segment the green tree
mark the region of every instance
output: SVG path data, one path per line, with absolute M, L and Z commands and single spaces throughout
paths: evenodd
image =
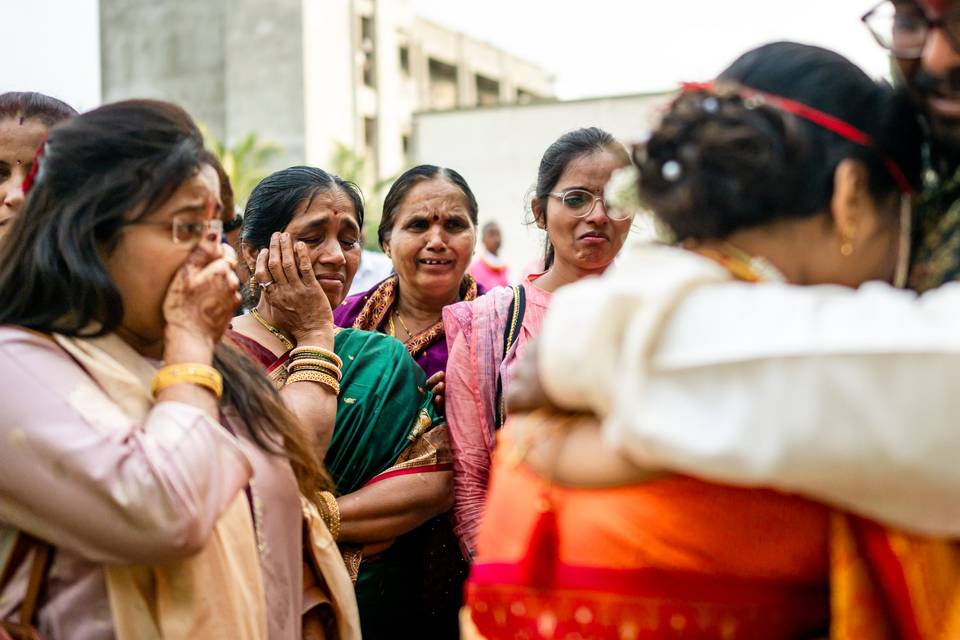
M 220 160 L 231 182 L 236 205 L 242 209 L 255 186 L 267 175 L 270 161 L 283 152 L 282 147 L 273 142 L 261 140 L 257 132 L 250 132 L 229 146 L 212 134 L 206 126 L 200 125 L 207 146 Z

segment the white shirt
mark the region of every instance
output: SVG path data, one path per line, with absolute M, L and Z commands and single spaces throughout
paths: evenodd
M 877 282 L 856 290 L 833 286 L 735 283 L 716 263 L 682 250 L 654 245 L 633 249 L 618 266 L 604 276 L 571 285 L 555 293 L 541 333 L 538 366 L 547 394 L 563 408 L 592 410 L 605 419 L 606 437 L 644 465 L 675 470 L 726 483 L 765 486 L 803 494 L 916 532 L 960 536 L 960 284 L 950 284 L 921 297 Z
M 349 290 L 348 295 L 365 292 L 392 274 L 393 266 L 391 259 L 379 252 L 363 249 L 359 267 Z

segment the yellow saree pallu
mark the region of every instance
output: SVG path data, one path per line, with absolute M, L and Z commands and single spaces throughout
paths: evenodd
M 954 542 L 921 537 L 886 529 L 875 523 L 851 516 L 834 514 L 831 526 L 831 639 L 836 640 L 883 640 L 887 639 L 922 640 L 952 640 L 960 638 L 960 547 Z
M 104 565 L 104 570 L 116 637 L 120 640 L 154 640 L 180 638 L 259 640 L 267 637 L 265 597 L 252 517 L 245 495 L 241 491 L 218 521 L 207 544 L 199 553 L 186 559 L 155 566 Z M 118 406 L 133 422 L 143 421 L 153 404 L 149 384 L 155 368 L 115 335 L 94 339 L 78 339 L 55 335 L 55 340 L 96 382 L 115 404 L 103 410 L 115 412 Z

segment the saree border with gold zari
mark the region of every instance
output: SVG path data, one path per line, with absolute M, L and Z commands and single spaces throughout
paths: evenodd
M 340 493 L 347 494 L 367 485 L 398 475 L 452 470 L 452 461 L 445 419 L 436 411 L 432 392 L 426 388 L 425 374 L 400 341 L 376 332 L 348 329 L 336 332 L 334 350 L 343 361 L 341 385 L 335 426 L 325 461 Z M 286 378 L 287 353 L 277 356 L 251 338 L 232 331 L 227 336 L 265 368 L 274 384 L 281 388 Z
M 397 276 L 393 275 L 382 282 L 372 291 L 353 323 L 352 328 L 361 330 L 374 331 L 382 330 L 397 302 L 397 295 L 399 291 L 399 280 Z M 412 337 L 405 344 L 412 357 L 417 358 L 432 344 L 445 336 L 444 325 L 442 320 Z M 460 290 L 461 301 L 471 301 L 476 299 L 479 294 L 479 288 L 475 279 L 469 274 L 465 274 Z

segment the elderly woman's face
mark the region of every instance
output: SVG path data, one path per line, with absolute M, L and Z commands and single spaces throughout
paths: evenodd
M 4 234 L 13 218 L 20 210 L 24 197 L 22 188 L 24 179 L 31 170 L 34 156 L 49 130 L 46 125 L 35 119 L 7 118 L 0 119 L 0 237 Z
M 152 344 L 162 340 L 165 323 L 163 309 L 166 293 L 176 273 L 201 238 L 207 220 L 219 216 L 220 198 L 219 180 L 213 167 L 205 164 L 195 175 L 184 182 L 163 205 L 143 219 L 122 229 L 118 243 L 106 258 L 107 270 L 120 292 L 124 307 L 123 329 L 142 344 Z
M 420 298 L 436 301 L 441 307 L 455 300 L 464 274 L 472 257 L 476 239 L 476 229 L 470 217 L 466 199 L 460 188 L 443 176 L 415 184 L 400 205 L 390 234 L 384 243 L 385 251 L 392 261 L 400 281 L 401 291 L 412 291 Z
M 345 298 L 359 266 L 362 250 L 360 239 L 360 228 L 352 199 L 341 188 L 335 188 L 329 191 L 317 193 L 314 197 L 301 203 L 296 214 L 284 231 L 290 234 L 292 243 L 303 241 L 310 252 L 315 275 L 327 296 L 332 308 L 336 308 Z

